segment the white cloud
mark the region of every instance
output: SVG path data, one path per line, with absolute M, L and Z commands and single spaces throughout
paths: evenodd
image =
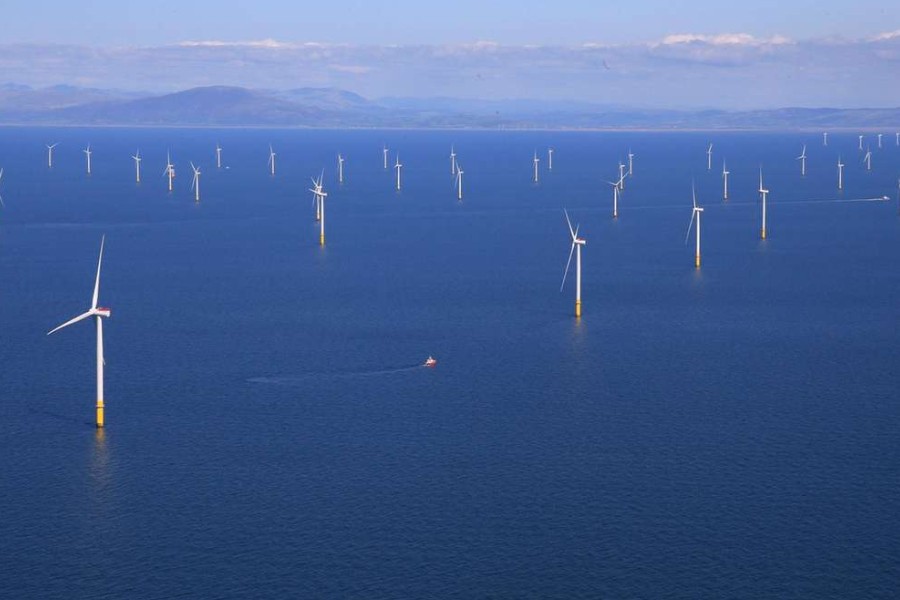
M 889 32 L 885 32 L 877 35 L 871 38 L 872 41 L 885 41 L 897 39 L 900 39 L 900 29 Z
M 752 35 L 744 33 L 727 33 L 712 35 L 685 33 L 687 34 L 674 34 L 665 37 L 660 43 L 664 45 L 671 45 L 697 43 L 701 43 L 718 46 L 748 46 L 781 45 L 793 43 L 790 39 L 783 36 L 778 35 L 767 38 L 758 38 Z
M 176 45 L 183 47 L 223 47 L 246 48 L 281 49 L 296 49 L 299 45 L 292 43 L 280 42 L 271 38 L 261 40 L 232 42 L 215 40 L 193 41 L 182 41 Z M 302 45 L 307 46 L 322 46 L 319 44 L 310 42 Z

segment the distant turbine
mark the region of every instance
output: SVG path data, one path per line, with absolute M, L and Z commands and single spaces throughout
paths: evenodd
M 841 157 L 839 156 L 837 165 L 838 169 L 838 189 L 841 190 L 843 189 L 843 169 L 845 165 L 841 161 Z
M 171 161 L 169 152 L 167 150 L 167 163 L 163 175 L 168 178 L 168 191 L 171 192 L 173 191 L 173 180 L 175 176 L 175 170 L 174 166 Z
M 535 151 L 533 159 L 533 182 L 537 184 L 539 180 L 538 173 L 538 165 L 540 160 L 537 156 Z
M 618 186 L 621 192 L 624 190 L 625 170 L 625 166 L 620 160 L 618 164 L 619 175 Z
M 136 183 L 140 183 L 141 179 L 140 178 L 140 165 L 141 161 L 140 152 L 138 148 L 135 155 L 132 155 L 133 160 L 135 161 L 136 175 Z
M 859 135 L 858 138 L 858 148 L 861 152 L 863 149 L 863 135 Z
M 685 238 L 685 245 L 687 242 L 696 217 L 696 238 L 695 261 L 695 268 L 700 268 L 701 264 L 701 222 L 701 214 L 705 210 L 697 205 L 695 189 L 692 182 L 692 195 L 693 207 L 691 220 Z
M 276 154 L 273 149 L 270 143 L 270 148 L 269 157 L 266 165 L 270 167 L 270 173 L 273 177 L 275 174 L 275 160 Z
M 383 153 L 384 169 L 387 170 L 388 168 L 388 149 L 386 145 L 383 148 Z
M 759 188 L 758 192 L 760 193 L 762 202 L 762 222 L 760 234 L 764 241 L 767 237 L 767 224 L 766 219 L 767 197 L 769 190 L 764 187 L 763 182 L 762 170 L 760 167 Z
M 58 144 L 58 142 L 46 146 L 48 150 L 48 168 L 52 168 L 53 150 Z
M 325 198 L 327 197 L 327 193 L 323 189 L 323 183 L 321 175 L 319 180 L 314 182 L 314 189 L 309 190 L 316 196 L 317 208 L 317 218 L 320 224 L 320 246 L 325 246 Z
M 102 319 L 111 317 L 111 309 L 98 306 L 98 300 L 103 248 L 105 240 L 105 235 L 101 240 L 101 246 L 91 306 L 88 311 L 62 324 L 48 332 L 47 336 L 79 321 L 96 316 L 97 347 L 96 351 L 97 373 L 96 426 L 101 429 L 104 425 L 104 355 Z
M 900 147 L 900 132 L 896 132 L 898 133 L 895 133 L 895 145 L 899 147 Z
M 461 201 L 463 197 L 463 170 L 458 162 L 456 165 L 456 179 L 458 200 Z
M 216 150 L 216 159 L 217 169 L 221 169 L 221 154 L 222 148 L 217 142 L 215 152 Z
M 619 183 L 617 182 L 606 181 L 613 189 L 613 219 L 618 217 L 617 207 L 618 203 L 619 191 Z
M 455 175 L 457 167 L 456 160 L 456 156 L 455 150 L 453 145 L 451 145 L 450 159 L 451 171 L 451 175 Z
M 728 201 L 728 177 L 731 172 L 727 170 L 725 161 L 723 159 L 723 169 L 722 173 L 724 189 L 723 190 L 723 199 Z
M 4 207 L 5 209 L 5 205 L 2 198 L 2 195 L 0 195 L 0 207 Z M 2 181 L 3 172 L 3 168 L 0 168 L 0 181 Z
M 711 171 L 713 145 L 710 141 L 707 151 L 706 151 L 708 159 L 708 171 Z
M 195 202 L 199 204 L 200 198 L 200 176 L 201 172 L 200 169 L 191 162 L 191 167 L 193 171 L 193 177 L 192 181 L 191 188 L 195 193 Z
M 867 149 L 866 153 L 863 158 L 863 162 L 867 163 L 866 164 L 867 171 L 871 171 L 871 160 L 872 154 L 870 149 Z
M 633 159 L 635 155 L 631 150 L 632 149 L 629 149 L 627 157 L 628 157 L 628 175 L 629 177 L 633 176 Z
M 828 134 L 827 132 L 823 132 L 823 146 L 826 146 L 827 148 L 828 142 Z
M 900 214 L 900 179 L 898 179 L 898 214 Z M 2 170 L 0 170 L 0 175 L 2 175 Z
M 877 135 L 877 145 L 878 149 L 882 149 L 882 135 L 884 135 L 880 133 L 878 134 Z
M 553 155 L 554 149 L 550 146 L 548 149 L 548 170 L 552 171 L 553 167 Z
M 581 315 L 581 248 L 587 243 L 584 239 L 578 237 L 579 225 L 573 230 L 570 220 L 566 211 L 564 212 L 572 241 L 570 252 L 560 290 L 563 290 L 572 257 L 572 253 L 577 249 L 576 264 L 576 290 L 575 317 L 580 319 Z
M 806 175 L 806 146 L 805 143 L 802 147 L 801 155 L 796 158 L 801 161 L 801 175 L 804 176 Z
M 91 156 L 92 152 L 89 144 L 86 149 L 83 150 L 86 156 L 87 172 L 87 174 L 91 175 Z
M 343 165 L 345 160 L 339 152 L 338 157 L 338 167 L 339 183 L 343 185 Z
M 401 190 L 401 171 L 402 165 L 399 160 L 399 152 L 396 156 L 396 159 L 394 167 L 397 171 L 396 184 L 396 190 L 399 191 Z

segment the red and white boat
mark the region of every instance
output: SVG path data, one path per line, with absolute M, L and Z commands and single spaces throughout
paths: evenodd
M 429 356 L 422 366 L 426 367 L 433 368 L 437 365 L 437 360 L 433 357 Z

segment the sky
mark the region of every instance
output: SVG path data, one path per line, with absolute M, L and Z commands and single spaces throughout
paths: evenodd
M 687 1 L 519 0 L 512 2 L 484 0 L 408 0 L 321 2 L 196 0 L 135 2 L 121 0 L 41 1 L 5 0 L 0 38 L 0 82 L 39 86 L 66 84 L 159 92 L 216 84 L 276 88 L 315 86 L 341 87 L 368 97 L 433 95 L 491 99 L 520 98 L 659 107 L 770 108 L 780 106 L 885 106 L 900 95 L 900 2 L 861 0 L 850 3 L 827 0 Z

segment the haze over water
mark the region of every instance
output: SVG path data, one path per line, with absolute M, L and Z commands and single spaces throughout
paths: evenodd
M 832 133 L 825 149 L 818 134 L 773 134 L 47 129 L 10 128 L 0 138 L 0 195 L 0 416 L 4 474 L 0 481 L 0 596 L 21 598 L 478 597 L 738 597 L 889 598 L 900 584 L 895 516 L 900 513 L 897 376 L 900 222 L 896 197 L 900 152 L 889 134 L 866 174 L 855 135 Z M 93 420 L 95 331 L 85 322 L 47 338 L 46 331 L 89 307 L 100 238 L 107 235 L 99 303 L 113 310 L 105 328 L 107 429 L 98 436 Z M 563 207 L 588 241 L 583 251 L 583 319 L 575 321 L 573 280 L 558 292 L 570 244 Z M 685 245 L 693 177 L 703 207 L 703 269 L 693 269 L 693 238 Z M 320 249 L 308 181 L 325 167 L 327 246 Z M 614 221 L 608 184 L 631 147 L 637 156 Z M 769 240 L 759 241 L 758 169 L 761 162 L 769 190 Z M 448 154 L 453 143 L 465 172 L 465 200 L 456 202 Z M 395 192 L 393 170 L 382 170 L 382 144 L 403 162 L 403 191 Z M 177 167 L 176 190 L 169 196 L 162 173 L 168 148 Z M 189 160 L 201 166 L 201 204 L 192 202 Z M 729 204 L 721 202 L 721 159 L 731 171 Z M 838 152 L 846 162 L 844 194 L 835 190 Z M 131 154 L 141 149 L 144 182 L 136 186 Z M 542 158 L 540 184 L 530 182 L 533 151 Z M 274 179 L 265 166 L 270 142 L 279 157 Z M 85 176 L 82 150 L 91 142 L 94 174 Z M 346 156 L 344 185 L 336 183 L 336 153 Z M 795 159 L 805 142 L 809 159 L 805 179 Z M 49 172 L 44 144 L 58 141 Z M 440 361 L 434 370 L 417 367 L 429 354 Z M 714 142 L 713 170 L 705 169 L 708 141 Z M 228 169 L 214 168 L 217 141 Z M 553 172 L 547 170 L 546 147 L 555 147 Z M 833 202 L 886 196 L 890 202 Z

